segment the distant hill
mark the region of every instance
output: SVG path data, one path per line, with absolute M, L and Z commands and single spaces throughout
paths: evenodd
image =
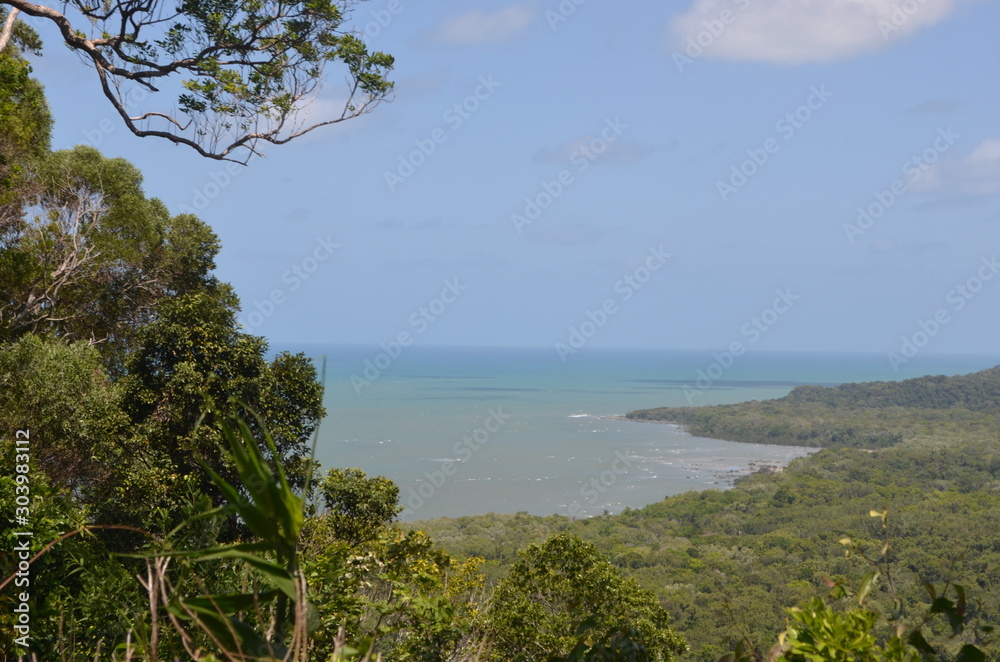
M 781 400 L 793 403 L 820 403 L 835 407 L 885 408 L 890 407 L 911 407 L 935 409 L 965 408 L 974 411 L 1000 410 L 1000 365 L 994 368 L 971 374 L 951 377 L 943 376 L 928 376 L 900 381 L 855 383 L 832 387 L 812 386 L 799 386 Z
M 671 407 L 632 411 L 626 417 L 638 421 L 660 421 L 684 424 L 692 434 L 735 441 L 789 445 L 833 447 L 878 448 L 895 445 L 905 438 L 981 431 L 990 425 L 996 425 L 1000 404 L 1000 366 L 960 377 L 930 376 L 894 382 L 873 382 L 826 387 L 809 385 L 797 387 L 785 397 L 773 400 L 704 407 Z
M 673 625 L 687 640 L 691 649 L 681 662 L 714 662 L 733 649 L 734 642 L 751 642 L 761 660 L 787 622 L 787 608 L 829 592 L 830 578 L 858 585 L 873 560 L 892 566 L 892 588 L 882 579 L 870 598 L 882 608 L 901 608 L 906 622 L 917 622 L 938 598 L 922 582 L 942 586 L 949 581 L 971 592 L 969 615 L 996 629 L 1000 613 L 1000 434 L 1000 367 L 969 375 L 823 387 L 803 385 L 781 399 L 719 406 L 643 410 L 628 414 L 634 420 L 681 422 L 694 434 L 731 440 L 833 447 L 793 461 L 780 473 L 763 471 L 738 479 L 731 490 L 690 491 L 635 510 L 577 521 L 561 516 L 487 515 L 407 524 L 429 532 L 435 541 L 462 557 L 482 556 L 489 579 L 502 577 L 517 558 L 516 550 L 555 533 L 569 532 L 595 544 L 615 565 L 654 592 L 671 615 Z M 968 640 L 942 629 L 935 632 L 950 648 L 934 660 L 961 660 L 957 649 Z M 845 535 L 866 551 L 867 559 L 845 553 Z M 1000 662 L 994 642 L 986 659 Z M 870 517 L 885 508 L 888 520 Z

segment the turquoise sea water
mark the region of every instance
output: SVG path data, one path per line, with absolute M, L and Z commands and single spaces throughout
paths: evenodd
M 525 511 L 541 515 L 556 513 L 585 517 L 642 506 L 691 489 L 726 488 L 734 477 L 766 465 L 782 465 L 812 449 L 737 443 L 694 437 L 672 425 L 620 421 L 608 417 L 645 407 L 717 404 L 780 397 L 799 384 L 824 384 L 905 378 L 930 374 L 963 374 L 994 366 L 1000 358 L 965 356 L 919 356 L 895 374 L 883 355 L 748 353 L 731 362 L 717 361 L 711 352 L 595 349 L 569 356 L 564 364 L 552 349 L 406 347 L 393 358 L 376 346 L 280 346 L 327 359 L 326 417 L 320 430 L 317 457 L 324 467 L 359 467 L 371 475 L 386 475 L 400 486 L 404 520 Z

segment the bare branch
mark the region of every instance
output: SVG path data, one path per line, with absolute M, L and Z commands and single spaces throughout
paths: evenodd
M 136 117 L 130 117 L 129 119 L 134 122 L 142 121 L 152 117 L 159 117 L 163 118 L 167 121 L 176 126 L 182 131 L 186 130 L 191 124 L 191 122 L 183 126 L 174 118 L 166 114 L 153 111 L 151 111 Z

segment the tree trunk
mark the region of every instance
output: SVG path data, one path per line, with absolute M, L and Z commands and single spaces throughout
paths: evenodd
M 10 40 L 13 30 L 16 18 L 20 10 L 16 8 L 11 8 L 0 33 L 0 53 L 5 50 Z

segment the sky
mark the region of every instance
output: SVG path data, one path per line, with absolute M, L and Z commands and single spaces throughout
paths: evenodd
M 243 325 L 274 342 L 552 347 L 561 357 L 583 347 L 727 350 L 735 344 L 769 350 L 996 354 L 1000 294 L 1000 40 L 1000 3 L 969 0 L 725 0 L 611 3 L 584 0 L 458 1 L 375 0 L 358 4 L 350 22 L 373 48 L 396 56 L 394 98 L 368 115 L 311 133 L 239 168 L 202 158 L 188 148 L 129 134 L 100 94 L 96 74 L 63 48 L 53 30 L 37 22 L 48 47 L 33 63 L 55 113 L 54 149 L 85 143 L 134 162 L 145 174 L 145 189 L 176 212 L 194 210 L 222 239 L 217 275 L 233 284 L 243 303 Z M 322 118 L 342 97 L 343 72 L 331 68 L 314 114 Z

